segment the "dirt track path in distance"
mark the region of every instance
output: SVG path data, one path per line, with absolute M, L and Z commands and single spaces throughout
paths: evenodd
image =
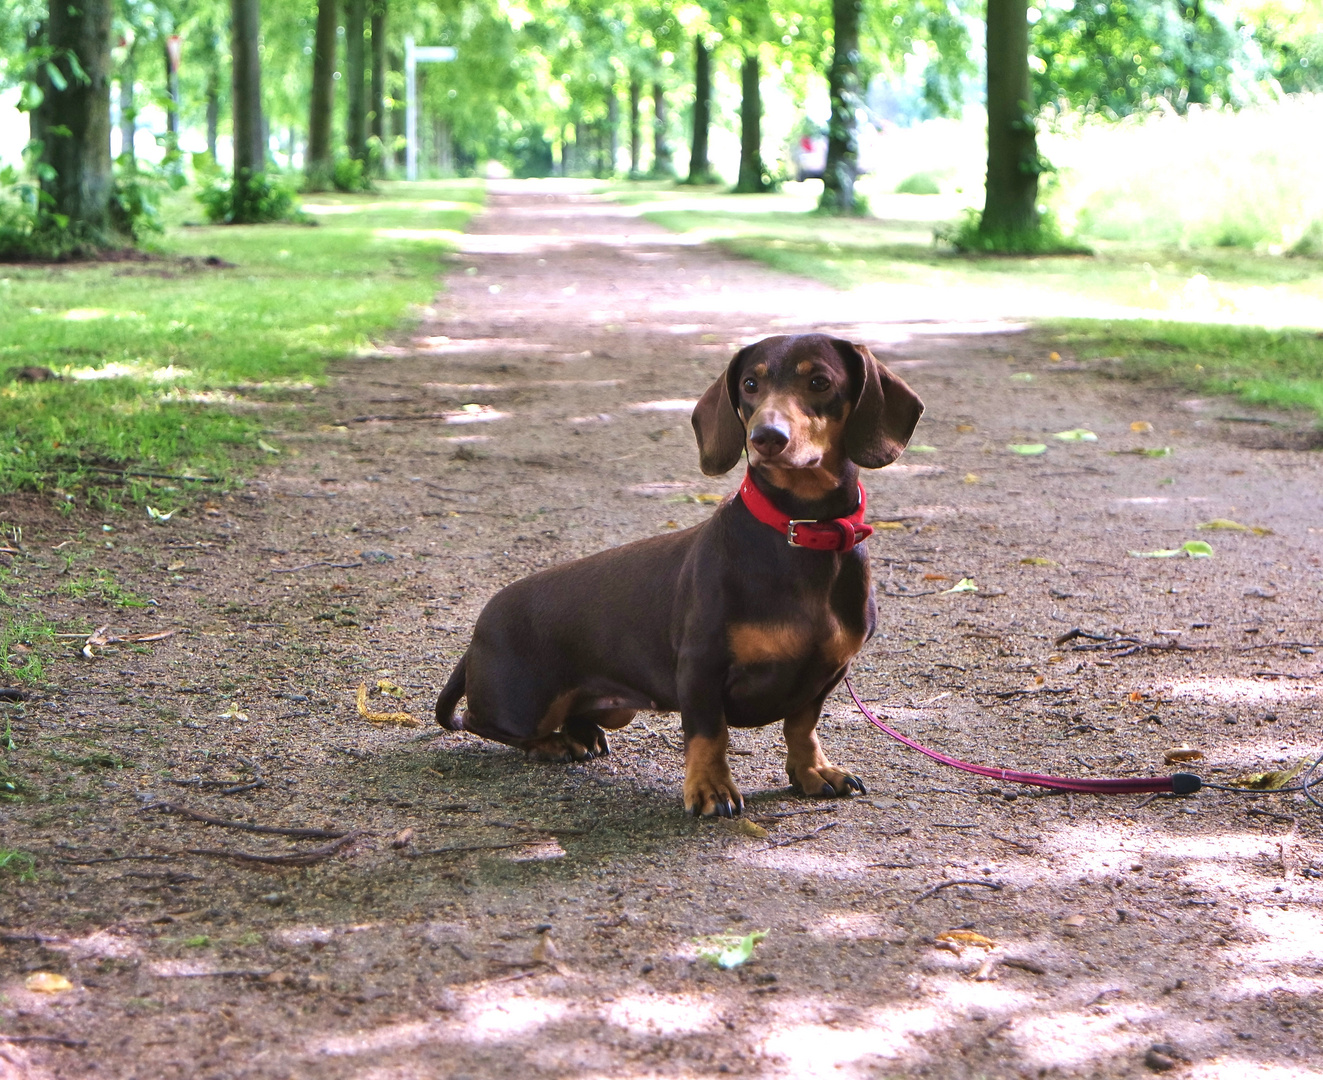
M 486 598 L 536 568 L 703 519 L 739 478 L 703 479 L 689 428 L 689 407 L 740 345 L 770 333 L 826 330 L 869 343 L 928 403 L 913 452 L 866 480 L 873 516 L 894 523 L 871 539 L 882 625 L 854 668 L 860 692 L 909 733 L 954 755 L 1013 768 L 1098 776 L 1168 772 L 1162 751 L 1185 743 L 1206 755 L 1194 768 L 1220 778 L 1317 754 L 1323 496 L 1314 455 L 1272 448 L 1281 428 L 1217 419 L 1246 410 L 1103 379 L 1010 325 L 905 321 L 881 289 L 843 294 L 686 242 L 571 184 L 498 184 L 422 325 L 340 370 L 312 408 L 328 423 L 269 436 L 287 452 L 256 484 L 166 528 L 123 526 L 115 555 L 123 580 L 159 601 L 151 612 L 105 616 L 123 630 L 186 629 L 147 651 L 59 661 L 49 701 L 30 703 L 15 735 L 21 748 L 98 744 L 137 763 L 117 773 L 66 765 L 43 800 L 4 804 L 5 845 L 40 853 L 40 875 L 3 914 L 1 1032 L 86 1038 L 86 1049 L 0 1041 L 0 1077 L 235 1077 L 1054 1076 L 1143 1076 L 1154 1043 L 1193 1078 L 1301 1077 L 1320 1057 L 1323 866 L 1319 813 L 1299 799 L 1042 797 L 941 768 L 880 739 L 836 695 L 823 734 L 832 756 L 866 777 L 869 796 L 821 804 L 788 793 L 779 730 L 736 733 L 733 766 L 755 830 L 683 816 L 678 718 L 649 715 L 613 736 L 611 756 L 582 766 L 545 766 L 469 736 L 367 724 L 353 709 L 356 686 L 394 685 L 402 697 L 373 692 L 374 710 L 407 709 L 424 721 Z M 286 853 L 327 844 L 213 827 L 151 806 L 164 799 L 224 819 L 364 832 L 310 867 L 272 867 L 233 855 Z M 768 931 L 752 962 L 725 972 L 697 958 L 697 938 Z M 48 996 L 23 986 L 35 970 L 65 972 L 76 989 Z M 25 537 L 34 550 L 62 542 L 71 526 L 49 517 Z M 258 766 L 266 785 L 230 796 L 190 781 L 251 778 Z M 1131 558 L 1207 538 L 1214 558 Z M 1271 533 L 1195 530 L 1224 517 Z M 962 927 L 992 941 L 991 950 L 939 936 Z M 1052 433 L 1083 427 L 1099 442 L 1059 442 Z M 1132 641 L 1056 638 L 1073 628 Z M 72 600 L 52 617 L 96 619 Z M 1005 448 L 1034 442 L 1049 450 L 1026 458 Z M 967 577 L 978 593 L 944 592 Z

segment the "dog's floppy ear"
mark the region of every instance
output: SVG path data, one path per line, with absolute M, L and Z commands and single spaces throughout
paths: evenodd
M 744 358 L 751 346 L 737 352 L 724 373 L 704 392 L 693 411 L 691 419 L 699 447 L 701 471 L 707 476 L 718 476 L 730 471 L 738 462 L 745 447 L 745 427 L 734 403 L 736 399 L 732 392 L 737 382 Z
M 868 347 L 833 338 L 833 342 L 861 389 L 847 420 L 843 435 L 845 451 L 850 460 L 863 468 L 879 468 L 889 464 L 898 458 L 908 442 L 923 411 L 924 405 L 914 392 L 875 358 Z

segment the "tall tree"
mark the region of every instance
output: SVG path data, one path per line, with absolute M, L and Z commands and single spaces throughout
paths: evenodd
M 760 63 L 756 45 L 744 54 L 741 72 L 741 104 L 740 111 L 741 127 L 739 172 L 734 191 L 742 193 L 757 193 L 769 190 L 761 154 L 761 122 L 762 116 Z
M 693 109 L 693 123 L 688 184 L 704 184 L 712 182 L 712 172 L 709 160 L 709 132 L 711 121 L 711 52 L 706 43 L 702 32 L 694 36 L 695 99 Z
M 641 82 L 637 75 L 631 74 L 629 86 L 630 112 L 630 166 L 629 174 L 632 179 L 639 175 L 641 156 Z
M 67 218 L 71 228 L 92 240 L 109 226 L 109 206 L 113 183 L 110 150 L 110 36 L 113 0 L 83 0 L 76 6 L 64 0 L 51 0 L 46 30 L 51 59 L 45 67 L 44 96 L 33 125 L 43 138 L 42 161 L 45 166 L 41 188 L 51 199 L 50 210 Z
M 119 110 L 121 146 L 121 156 L 132 166 L 135 162 L 135 150 L 137 111 L 134 88 L 136 74 L 135 41 L 127 41 L 124 50 L 124 57 L 119 66 Z
M 266 162 L 262 107 L 259 44 L 260 13 L 258 0 L 231 0 L 232 107 L 234 160 L 233 207 L 232 219 L 236 224 L 254 220 L 260 215 L 252 193 L 252 179 L 265 171 Z
M 984 246 L 996 251 L 1031 248 L 1040 223 L 1037 208 L 1038 179 L 1041 168 L 1036 142 L 1035 119 L 1028 54 L 1029 33 L 1026 0 L 987 0 L 987 86 L 988 158 L 985 205 L 979 229 Z
M 386 37 L 387 0 L 372 0 L 370 10 L 371 50 L 371 72 L 369 110 L 369 128 L 371 136 L 380 144 L 384 144 L 386 135 L 385 126 L 385 85 L 387 60 Z M 386 158 L 383 154 L 380 165 L 385 168 Z
M 366 55 L 365 45 L 366 0 L 346 0 L 345 32 L 346 44 L 346 60 L 344 80 L 347 85 L 346 142 L 350 156 L 357 161 L 366 161 L 367 119 Z
M 861 77 L 860 34 L 862 0 L 832 0 L 833 36 L 833 53 L 828 75 L 831 114 L 828 129 L 828 143 L 820 209 L 839 214 L 856 213 L 855 183 L 858 173 L 858 114 L 863 102 L 863 81 Z
M 669 121 L 664 86 L 660 78 L 653 83 L 653 102 L 654 154 L 652 174 L 659 177 L 670 177 L 674 175 L 674 168 L 668 130 Z
M 308 191 L 324 191 L 331 185 L 334 163 L 331 143 L 334 91 L 335 50 L 337 19 L 337 0 L 319 0 L 314 40 L 309 122 L 309 133 L 305 162 L 305 185 Z

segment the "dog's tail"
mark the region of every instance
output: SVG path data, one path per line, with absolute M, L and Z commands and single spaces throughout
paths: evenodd
M 466 672 L 468 656 L 467 651 L 453 671 L 438 698 L 435 713 L 438 724 L 451 731 L 463 731 L 463 721 L 454 714 L 459 700 L 466 693 Z

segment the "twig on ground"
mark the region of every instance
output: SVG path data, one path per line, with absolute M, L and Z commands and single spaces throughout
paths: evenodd
M 1084 638 L 1096 641 L 1105 642 L 1113 640 L 1109 635 L 1102 635 L 1090 633 L 1076 627 L 1054 639 L 1054 645 L 1058 647 L 1078 638 Z
M 769 844 L 764 850 L 782 847 L 816 838 L 821 834 L 836 827 L 841 823 L 833 821 L 822 825 L 808 833 Z
M 85 859 L 67 858 L 59 857 L 57 861 L 71 865 L 89 865 L 127 861 L 149 861 L 156 862 L 173 860 L 174 856 L 166 854 L 132 854 L 126 855 L 93 857 Z
M 524 840 L 515 842 L 459 845 L 413 852 L 401 852 L 402 857 L 411 859 L 488 850 L 503 850 L 530 846 L 539 842 L 534 840 Z
M 184 849 L 189 854 L 206 857 L 222 858 L 243 862 L 253 862 L 267 865 L 286 866 L 306 866 L 333 856 L 346 846 L 369 834 L 364 831 L 356 831 L 345 834 L 339 838 L 323 846 L 305 851 L 266 855 L 223 849 Z
M 162 801 L 143 806 L 143 812 L 158 811 L 177 814 L 206 824 L 256 833 L 311 839 L 340 839 L 355 833 L 348 830 L 330 830 L 311 828 L 270 826 L 239 821 L 215 818 L 172 802 Z M 364 835 L 360 830 L 357 835 Z
M 1034 849 L 1020 841 L 993 833 L 989 833 L 990 837 L 993 839 L 1016 848 L 1021 854 L 1028 855 L 1034 854 Z
M 29 1043 L 34 1043 L 56 1045 L 68 1048 L 79 1049 L 85 1048 L 88 1044 L 86 1040 L 82 1040 L 59 1036 L 43 1035 L 0 1034 L 0 1041 L 16 1044 Z
M 1004 887 L 1003 882 L 971 879 L 952 879 L 937 884 L 919 895 L 912 903 L 916 904 L 935 895 L 948 888 L 960 886 L 974 886 L 987 888 L 993 891 L 1001 891 Z
M 220 483 L 220 478 L 182 474 L 169 474 L 147 471 L 116 469 L 105 467 L 82 465 L 87 471 L 124 477 L 147 478 L 209 483 Z
M 229 796 L 264 787 L 265 782 L 259 766 L 250 759 L 241 756 L 237 758 L 253 775 L 254 779 L 250 781 L 216 780 L 193 779 L 185 780 L 170 778 L 168 782 L 174 785 L 183 787 L 218 788 L 221 795 Z
M 958 830 L 974 829 L 979 827 L 979 823 L 953 823 L 933 822 L 931 826 L 935 827 Z
M 668 748 L 677 752 L 682 752 L 682 748 L 677 746 L 669 739 L 665 735 L 651 727 L 646 720 L 640 719 L 640 722 L 647 731 L 661 742 Z
M 80 652 L 89 659 L 94 659 L 96 655 L 93 648 L 102 648 L 112 644 L 150 642 L 162 640 L 173 636 L 177 631 L 173 629 L 159 632 L 118 636 L 109 633 L 109 623 L 96 629 L 87 638 Z
M 192 972 L 155 973 L 155 978 L 172 979 L 234 977 L 262 979 L 269 977 L 275 969 L 270 969 L 263 971 L 247 969 Z
M 279 568 L 269 571 L 277 574 L 292 573 L 312 568 L 322 567 L 335 568 L 358 568 L 364 564 L 360 561 L 345 563 L 338 563 L 322 560 L 291 568 Z
M 1017 957 L 1004 957 L 999 960 L 1002 966 L 1014 968 L 1038 975 L 1046 974 L 1047 970 L 1044 966 L 1030 959 Z

